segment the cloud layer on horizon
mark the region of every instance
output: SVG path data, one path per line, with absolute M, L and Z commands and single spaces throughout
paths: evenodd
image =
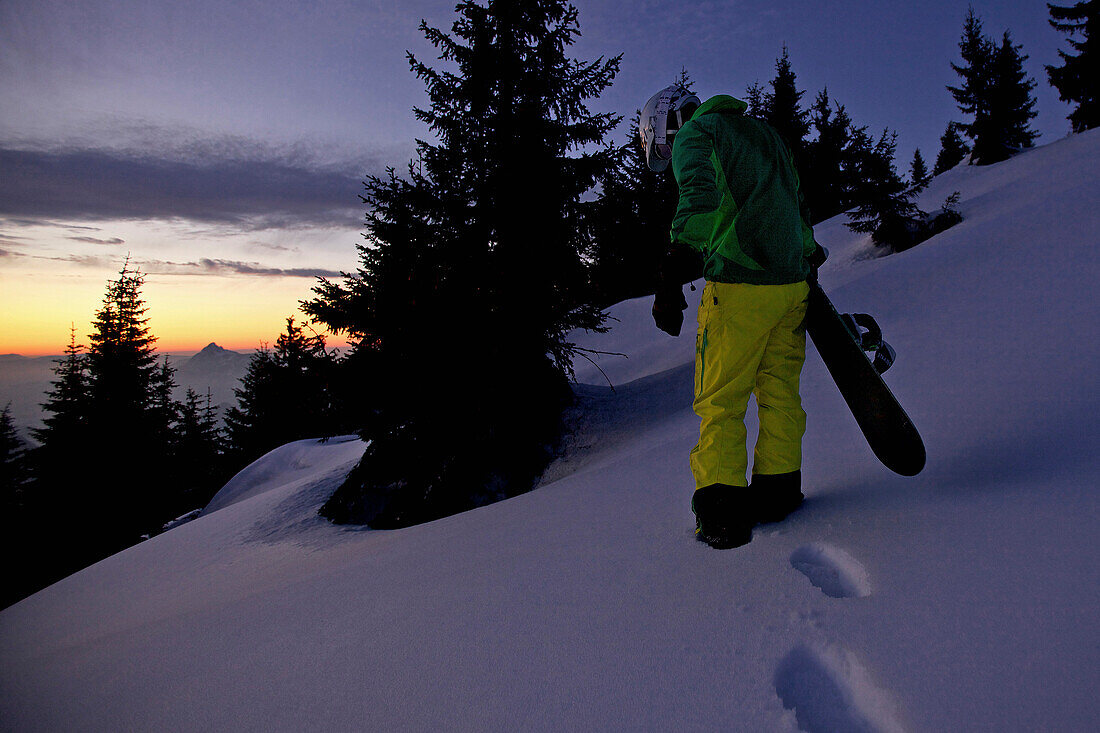
M 130 261 L 135 268 L 146 275 L 240 275 L 272 277 L 341 278 L 344 272 L 320 268 L 282 268 L 266 266 L 259 262 L 209 258 L 201 258 L 196 261 L 184 262 L 150 259 Z M 117 258 L 96 255 L 72 254 L 57 256 L 28 254 L 0 248 L 0 258 L 21 258 L 75 264 L 80 266 L 98 268 L 113 268 L 117 266 Z
M 283 153 L 259 149 L 209 152 L 193 151 L 186 158 L 177 151 L 155 152 L 72 146 L 58 149 L 28 149 L 0 145 L 0 214 L 14 221 L 184 220 L 253 230 L 273 228 L 314 227 L 356 227 L 361 219 L 362 204 L 358 196 L 363 175 L 347 171 L 359 167 L 353 163 L 342 166 L 313 164 L 299 153 Z

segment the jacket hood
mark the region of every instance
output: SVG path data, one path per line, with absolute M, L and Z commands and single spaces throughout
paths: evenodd
M 723 113 L 742 114 L 746 111 L 748 107 L 747 103 L 728 95 L 716 95 L 703 102 L 693 115 L 692 119 L 702 115 L 714 112 Z

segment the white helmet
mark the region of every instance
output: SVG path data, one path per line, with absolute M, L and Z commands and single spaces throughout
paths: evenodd
M 683 118 L 682 111 L 687 105 L 701 106 L 701 100 L 686 88 L 678 85 L 672 85 L 662 90 L 649 99 L 642 111 L 639 122 L 639 130 L 648 166 L 652 171 L 664 171 L 672 155 L 672 138 L 687 120 Z

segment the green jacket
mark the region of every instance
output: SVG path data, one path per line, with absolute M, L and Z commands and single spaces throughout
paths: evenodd
M 720 94 L 705 101 L 673 138 L 672 167 L 679 189 L 679 201 L 671 232 L 673 245 L 687 245 L 703 254 L 705 279 L 716 282 L 758 284 L 788 284 L 806 280 L 811 270 L 806 258 L 815 250 L 813 233 L 803 214 L 797 174 L 788 149 L 775 130 L 762 121 L 743 115 L 748 105 L 732 97 Z

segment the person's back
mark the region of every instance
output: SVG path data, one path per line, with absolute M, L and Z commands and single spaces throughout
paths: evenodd
M 746 104 L 724 94 L 706 100 L 675 135 L 671 164 L 682 194 L 672 228 L 672 239 L 702 252 L 706 259 L 704 276 L 714 282 L 762 284 L 788 284 L 806 280 L 810 269 L 805 258 L 814 250 L 812 233 L 802 218 L 798 193 L 799 182 L 789 152 L 778 133 L 766 123 L 744 115 Z

